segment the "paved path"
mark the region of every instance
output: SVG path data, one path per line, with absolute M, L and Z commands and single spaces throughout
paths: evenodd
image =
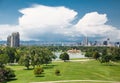
M 103 82 L 106 83 L 104 82 L 109 83 L 120 83 L 120 81 L 111 81 L 99 80 L 62 80 L 60 81 L 52 81 L 40 82 L 30 82 L 33 83 L 56 83 L 69 82 Z
M 71 62 L 76 62 L 85 61 L 94 60 L 92 59 L 82 59 L 80 60 L 68 60 Z M 63 60 L 54 60 L 56 61 L 52 61 L 55 62 L 63 62 Z

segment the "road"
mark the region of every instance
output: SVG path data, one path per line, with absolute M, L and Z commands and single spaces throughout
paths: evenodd
M 101 82 L 108 83 L 120 83 L 120 81 L 111 81 L 99 80 L 61 80 L 59 81 L 52 81 L 40 82 L 30 82 L 33 83 L 57 83 L 68 82 L 66 83 L 73 82 L 99 82 L 103 83 Z

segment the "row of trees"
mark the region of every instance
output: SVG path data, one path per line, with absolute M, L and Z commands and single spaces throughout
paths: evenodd
M 34 47 L 22 47 L 16 48 L 4 47 L 0 47 L 0 66 L 4 65 L 8 63 L 20 63 L 18 64 L 23 65 L 27 67 L 28 70 L 29 68 L 29 66 L 32 65 L 34 69 L 35 66 L 38 66 L 42 64 L 47 64 L 51 63 L 52 59 L 58 58 L 51 52 L 53 51 L 49 49 L 52 47 L 38 47 L 32 46 Z M 61 55 L 59 58 L 65 61 L 68 60 L 69 60 L 69 56 L 66 52 L 62 54 Z M 56 47 L 55 48 L 56 50 Z
M 40 64 L 45 64 L 51 62 L 51 56 L 53 58 L 57 58 L 52 54 L 52 51 L 58 51 L 63 50 L 61 51 L 66 51 L 73 48 L 73 49 L 77 49 L 83 51 L 81 52 L 85 52 L 85 56 L 87 57 L 91 57 L 96 58 L 100 56 L 102 59 L 102 57 L 104 58 L 107 54 L 107 58 L 109 54 L 109 58 L 110 56 L 112 60 L 117 61 L 115 60 L 120 60 L 120 48 L 114 47 L 90 47 L 74 46 L 47 46 L 49 47 L 43 46 L 29 46 L 31 47 L 26 46 L 22 46 L 18 48 L 2 47 L 0 47 L 0 53 L 1 57 L 0 55 L 1 60 L 0 63 L 1 61 L 0 65 L 8 63 L 17 63 L 19 62 L 20 64 L 24 64 L 20 62 L 22 62 L 23 61 L 24 63 L 23 59 L 26 61 L 25 63 L 30 63 L 30 65 L 34 65 L 33 66 L 37 64 L 38 64 L 38 62 L 34 61 L 38 59 L 40 62 Z M 34 59 L 37 57 L 42 57 L 40 58 Z M 42 58 L 46 59 L 43 61 L 42 62 L 43 59 Z M 99 56 L 94 56 L 97 55 Z M 48 57 L 49 55 L 50 57 Z M 42 60 L 40 60 L 41 58 Z M 44 55 L 46 56 L 43 56 Z M 49 58 L 46 58 L 47 57 Z M 48 59 L 50 60 L 47 60 Z
M 33 67 L 34 68 L 36 67 L 34 66 L 39 66 L 43 64 L 47 64 L 46 65 L 50 63 L 51 63 L 52 59 L 55 59 L 56 57 L 50 50 L 46 49 L 31 49 L 29 53 L 27 53 L 20 57 L 19 64 L 23 65 L 27 67 L 28 70 L 29 68 L 29 66 L 32 65 Z
M 99 62 L 103 63 L 111 61 L 120 61 L 120 48 L 116 47 L 110 47 L 108 48 L 100 49 L 100 51 L 98 50 L 94 50 L 88 51 L 90 50 L 86 51 L 86 52 L 85 56 L 91 58 L 96 58 L 94 59 L 101 61 Z

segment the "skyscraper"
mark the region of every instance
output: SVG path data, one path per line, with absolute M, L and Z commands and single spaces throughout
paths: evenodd
M 19 47 L 20 45 L 20 39 L 19 32 L 16 32 L 12 33 L 12 35 L 7 37 L 7 45 L 11 47 Z
M 89 37 L 85 36 L 83 42 L 84 46 L 88 46 L 88 38 Z
M 11 46 L 11 37 L 10 34 L 7 38 L 7 46 Z

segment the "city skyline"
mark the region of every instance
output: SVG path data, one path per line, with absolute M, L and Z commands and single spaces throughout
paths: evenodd
M 92 1 L 86 0 L 81 0 L 77 1 L 73 0 L 46 0 L 19 0 L 21 1 L 15 0 L 11 0 L 13 1 L 7 0 L 1 0 L 0 3 L 0 30 L 1 28 L 0 35 L 0 41 L 5 40 L 6 40 L 7 36 L 11 34 L 13 32 L 19 32 L 21 35 L 21 40 L 28 40 L 47 41 L 80 41 L 81 39 L 82 38 L 87 36 L 91 39 L 96 40 L 104 40 L 110 37 L 111 41 L 120 41 L 120 21 L 119 17 L 120 13 L 119 8 L 120 10 L 120 1 L 108 0 L 90 0 Z

